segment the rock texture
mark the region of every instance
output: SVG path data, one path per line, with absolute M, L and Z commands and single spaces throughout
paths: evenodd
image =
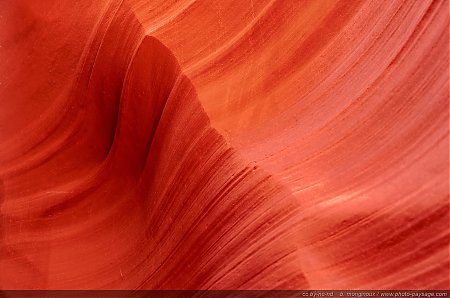
M 449 73 L 448 0 L 403 1 L 231 0 L 100 0 L 3 0 L 0 6 L 0 289 L 442 289 L 449 288 L 449 107 Z

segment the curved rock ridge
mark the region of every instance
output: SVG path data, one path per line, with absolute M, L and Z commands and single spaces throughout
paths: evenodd
M 2 138 L 1 266 L 0 284 L 2 289 L 242 289 L 307 288 L 308 284 L 301 271 L 297 246 L 298 204 L 287 190 L 254 164 L 245 162 L 210 125 L 208 118 L 197 99 L 195 90 L 168 49 L 153 37 L 144 37 L 140 26 L 125 4 L 105 6 L 105 18 L 99 21 L 88 54 L 78 53 L 84 61 L 79 67 L 80 75 L 75 78 L 68 96 L 61 94 L 43 114 L 28 125 L 12 124 L 14 118 L 2 118 L 19 131 L 13 138 Z M 33 72 L 18 74 L 32 77 Z M 74 56 L 76 51 L 68 44 Z
M 449 289 L 449 32 L 448 0 L 407 1 L 227 0 L 214 1 L 200 0 L 0 0 L 0 289 Z
M 273 175 L 289 189 L 302 205 L 302 238 L 299 242 L 308 264 L 303 264 L 303 269 L 313 288 L 389 288 L 449 288 L 449 173 L 448 169 L 449 135 L 449 38 L 449 3 L 445 0 L 406 1 L 402 0 L 374 1 L 296 1 L 274 0 L 248 1 L 224 0 L 212 5 L 207 1 L 159 1 L 131 0 L 132 7 L 147 32 L 155 36 L 171 49 L 180 62 L 181 67 L 193 83 L 214 127 L 220 131 L 245 159 L 255 162 Z

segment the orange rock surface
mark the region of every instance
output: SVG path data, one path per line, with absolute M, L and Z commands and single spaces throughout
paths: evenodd
M 98 0 L 2 0 L 0 10 L 0 289 L 449 289 L 449 4 L 447 0 L 404 1 L 290 0 Z

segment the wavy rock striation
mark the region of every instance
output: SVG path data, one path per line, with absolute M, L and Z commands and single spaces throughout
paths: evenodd
M 105 1 L 9 0 L 0 2 L 0 159 L 0 288 L 7 289 L 359 289 L 449 289 L 448 130 L 448 1 L 300 1 L 262 0 L 258 1 L 142 0 Z

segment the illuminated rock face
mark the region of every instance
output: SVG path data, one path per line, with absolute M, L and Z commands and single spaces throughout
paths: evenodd
M 0 289 L 234 289 L 412 289 L 449 288 L 448 143 L 448 1 L 252 1 L 138 0 L 110 1 L 8 0 L 0 2 L 0 205 Z

